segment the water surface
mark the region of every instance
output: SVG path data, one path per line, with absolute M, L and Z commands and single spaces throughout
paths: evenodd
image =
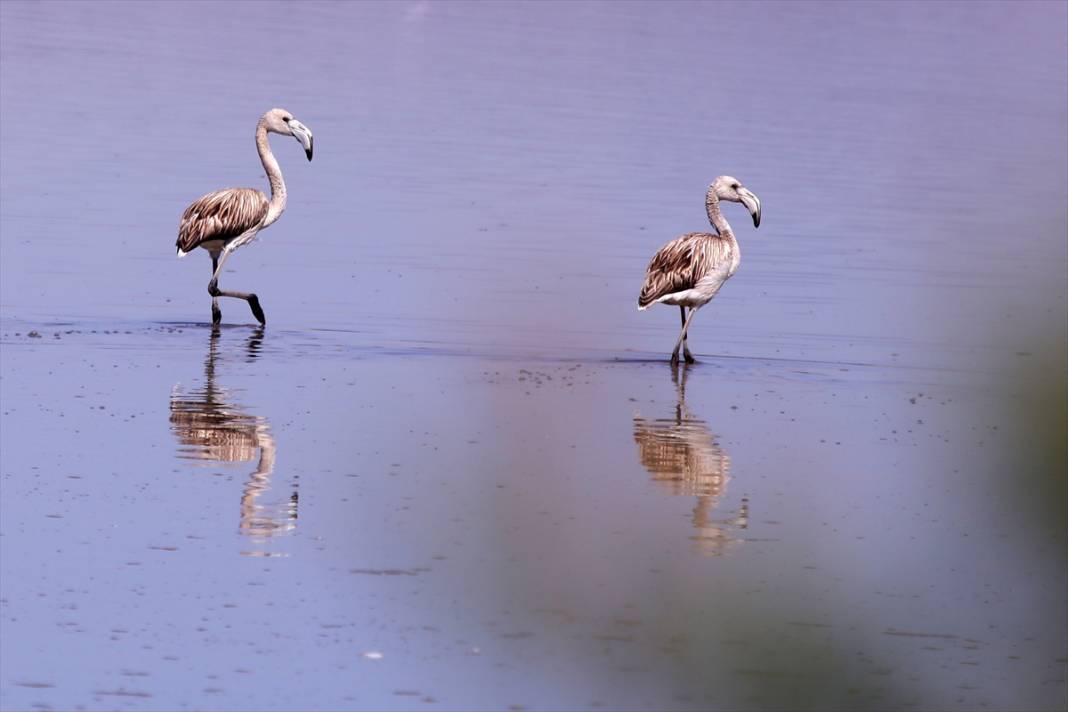
M 1063 4 L 169 4 L 5 2 L 0 8 L 0 366 L 3 426 L 0 430 L 0 704 L 4 709 L 583 708 L 634 709 L 1047 709 L 1065 706 L 1068 620 L 1063 494 L 1064 334 L 1068 297 L 1068 15 Z M 223 300 L 224 328 L 211 331 L 207 255 L 173 258 L 178 215 L 189 201 L 220 186 L 267 187 L 251 141 L 256 117 L 282 105 L 316 132 L 316 159 L 308 164 L 291 138 L 272 138 L 290 190 L 286 215 L 228 262 L 221 286 L 258 292 L 270 321 L 260 330 L 243 303 Z M 673 370 L 666 364 L 679 319 L 672 309 L 634 310 L 642 273 L 652 252 L 678 233 L 704 229 L 703 190 L 720 173 L 734 174 L 762 198 L 765 222 L 754 231 L 740 206 L 725 207 L 743 246 L 742 267 L 690 331 L 698 365 Z

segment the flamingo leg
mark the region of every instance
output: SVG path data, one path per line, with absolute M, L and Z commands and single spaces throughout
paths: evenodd
M 213 326 L 217 326 L 221 321 L 222 316 L 218 301 L 218 297 L 213 295 L 212 302 L 212 322 Z M 218 253 L 214 252 L 211 253 L 212 261 L 213 279 L 218 267 Z
M 686 337 L 689 325 L 697 311 L 697 308 L 691 308 L 690 312 L 683 322 L 682 329 L 672 354 L 671 359 L 671 363 L 677 365 L 679 362 L 679 352 L 682 347 Z M 688 357 L 687 362 L 694 357 L 687 352 Z
M 213 254 L 213 275 L 208 287 L 208 292 L 213 296 L 213 320 L 216 313 L 217 306 L 215 302 L 219 296 L 243 299 L 248 303 L 253 314 L 261 325 L 265 325 L 265 316 L 256 294 L 233 291 L 226 291 L 218 289 L 218 278 L 225 262 L 232 251 L 224 248 L 218 260 Z M 218 316 L 221 320 L 221 311 Z
M 686 332 L 686 308 L 680 305 L 680 313 L 681 325 L 683 329 L 683 352 L 686 363 L 691 364 L 696 362 L 688 347 L 688 335 Z

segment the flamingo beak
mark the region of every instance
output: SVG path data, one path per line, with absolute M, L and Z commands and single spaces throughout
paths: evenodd
M 311 161 L 313 156 L 313 135 L 310 129 L 293 118 L 287 123 L 292 134 L 304 148 L 308 160 Z
M 754 227 L 759 227 L 761 218 L 761 206 L 759 198 L 746 188 L 740 187 L 737 191 L 741 202 L 749 211 L 753 219 Z

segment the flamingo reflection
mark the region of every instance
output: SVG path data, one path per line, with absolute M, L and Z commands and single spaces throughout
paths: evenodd
M 636 415 L 634 419 L 634 438 L 639 447 L 640 460 L 653 479 L 671 494 L 697 497 L 691 518 L 694 531 L 691 539 L 701 553 L 718 557 L 743 540 L 743 533 L 748 525 L 748 499 L 743 497 L 735 516 L 715 519 L 712 515 L 725 495 L 730 478 L 730 458 L 718 443 L 705 422 L 695 417 L 685 403 L 685 388 L 688 365 L 681 366 L 672 367 L 672 379 L 677 391 L 677 403 L 673 418 L 649 419 Z
M 205 368 L 204 386 L 184 391 L 179 384 L 172 391 L 170 399 L 170 427 L 180 444 L 179 457 L 209 463 L 242 463 L 256 461 L 256 466 L 246 482 L 240 500 L 239 530 L 250 537 L 256 548 L 242 553 L 253 556 L 271 556 L 263 547 L 270 538 L 293 530 L 296 526 L 298 498 L 295 481 L 290 497 L 282 501 L 268 501 L 276 458 L 276 445 L 267 419 L 246 413 L 240 404 L 234 402 L 229 391 L 216 383 L 216 363 L 219 358 L 220 329 L 212 328 Z M 246 343 L 246 361 L 252 361 L 258 357 L 263 338 L 263 327 L 255 330 Z

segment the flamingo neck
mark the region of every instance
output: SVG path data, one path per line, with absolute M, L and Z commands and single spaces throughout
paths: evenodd
M 706 196 L 706 209 L 709 220 L 719 235 L 733 238 L 733 231 L 720 209 L 719 200 L 715 193 L 713 188 L 710 188 Z
M 262 118 L 257 126 L 255 137 L 257 150 L 271 186 L 271 197 L 268 207 L 268 211 L 262 227 L 269 226 L 279 218 L 285 209 L 287 200 L 287 193 L 280 167 L 271 150 L 267 135 L 267 128 L 266 123 Z

